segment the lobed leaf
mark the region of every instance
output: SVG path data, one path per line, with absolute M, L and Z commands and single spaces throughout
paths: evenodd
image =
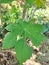
M 15 46 L 16 56 L 20 64 L 20 65 L 24 65 L 22 63 L 26 61 L 26 60 L 30 58 L 33 52 L 33 49 L 27 45 L 23 37 L 21 40 L 20 38 L 19 42 L 18 40 L 16 45 L 15 43 Z
M 32 20 L 28 22 L 26 22 L 21 19 L 19 19 L 19 21 L 18 19 L 16 23 L 13 23 L 7 26 L 6 28 L 9 32 L 10 30 L 10 32 L 6 34 L 4 39 L 3 42 L 3 49 L 9 48 L 7 49 L 14 47 L 15 47 L 16 54 L 18 61 L 19 59 L 20 65 L 22 65 L 22 63 L 26 61 L 28 59 L 29 59 L 32 53 L 33 49 L 26 44 L 26 38 L 30 38 L 30 39 L 34 45 L 39 46 L 43 40 L 47 39 L 46 38 L 42 33 L 41 35 L 42 31 L 46 28 L 42 25 L 38 24 L 34 24 L 34 21 Z M 17 41 L 17 37 L 19 34 L 21 38 L 18 40 Z

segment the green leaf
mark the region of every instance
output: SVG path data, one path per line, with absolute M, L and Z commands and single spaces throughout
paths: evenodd
M 14 32 L 18 32 L 18 34 L 23 31 L 27 24 L 28 23 L 22 20 L 23 19 L 19 19 L 15 22 L 17 23 L 12 23 L 5 28 L 6 29 L 9 31 Z
M 11 31 L 5 35 L 5 37 L 3 42 L 3 46 L 2 45 L 3 49 L 8 49 L 14 47 L 14 45 L 16 42 L 15 42 L 17 40 L 17 37 L 18 35 L 22 35 L 23 34 L 24 23 L 23 23 L 23 20 L 20 19 L 19 21 L 21 21 L 16 23 L 12 23 L 6 27 L 5 29 L 7 29 L 8 31 Z M 22 22 L 22 23 L 21 23 Z
M 32 5 L 36 5 L 38 9 L 39 8 L 45 8 L 46 6 L 46 0 L 26 0 L 27 3 L 32 6 Z
M 5 3 L 9 3 L 15 0 L 0 0 L 1 5 L 2 4 Z
M 27 3 L 32 6 L 34 2 L 34 0 L 26 0 Z
M 18 29 L 17 24 L 13 23 L 9 24 L 5 29 L 7 29 L 9 31 L 15 31 L 15 30 L 17 27 Z
M 45 27 L 44 26 L 39 24 L 29 23 L 25 30 L 26 35 L 25 36 L 30 38 L 32 42 L 35 46 L 39 46 L 40 45 L 42 41 L 46 39 L 46 38 L 42 33 L 44 29 L 45 31 Z
M 14 47 L 14 45 L 16 42 L 15 41 L 17 40 L 17 36 L 23 33 L 23 31 L 20 25 L 19 26 L 17 26 L 19 25 L 14 23 L 9 25 L 4 29 L 7 29 L 9 32 L 10 30 L 10 32 L 6 34 L 4 39 L 3 42 L 3 47 L 2 45 L 3 49 L 8 49 Z M 20 26 L 20 29 L 19 27 Z
M 46 28 L 42 25 L 38 24 L 34 24 L 34 22 L 35 21 L 31 20 L 28 22 L 26 22 L 21 19 L 20 19 L 15 22 L 17 23 L 13 23 L 7 26 L 6 28 L 9 32 L 10 30 L 10 32 L 6 34 L 3 42 L 3 49 L 14 47 L 15 47 L 16 55 L 20 63 L 20 65 L 22 65 L 22 63 L 26 61 L 26 60 L 30 58 L 31 55 L 33 50 L 32 49 L 32 48 L 27 45 L 26 42 L 26 38 L 30 38 L 30 39 L 35 46 L 39 46 L 43 40 L 47 39 L 46 38 L 42 33 L 41 35 L 42 31 Z M 22 36 L 19 40 L 17 40 L 17 36 L 19 35 Z
M 4 39 L 2 49 L 8 49 L 14 47 L 15 43 L 16 43 L 17 35 L 14 33 L 8 32 L 10 33 L 7 33 Z
M 38 7 L 36 8 L 41 8 L 46 6 L 46 0 L 36 0 L 34 1 L 36 6 Z
M 20 65 L 24 65 L 22 63 L 24 62 L 31 57 L 33 50 L 32 48 L 27 45 L 23 37 L 21 40 L 20 38 L 19 42 L 18 40 L 16 45 L 15 43 L 15 46 L 16 56 L 20 64 Z

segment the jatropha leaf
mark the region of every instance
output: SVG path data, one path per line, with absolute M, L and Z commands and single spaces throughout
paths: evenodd
M 45 27 L 44 26 L 39 24 L 35 24 L 31 22 L 29 23 L 28 24 L 25 31 L 26 33 L 26 35 L 25 36 L 30 38 L 33 44 L 37 46 L 39 46 L 42 41 L 46 39 L 46 38 L 42 33 L 44 29 L 45 31 Z
M 17 38 L 15 33 L 14 33 L 8 32 L 10 33 L 7 33 L 4 39 L 3 44 L 3 48 L 1 49 L 8 49 L 14 47 L 14 45 L 16 42 L 16 38 Z
M 20 64 L 21 65 L 23 65 L 23 61 L 24 62 L 31 57 L 32 53 L 33 53 L 33 49 L 26 44 L 28 43 L 26 43 L 24 38 L 20 39 L 18 42 L 17 40 L 17 44 L 15 44 L 16 57 L 17 57 Z
M 17 36 L 23 33 L 23 31 L 21 27 L 21 25 L 13 23 L 9 25 L 4 29 L 6 29 L 11 32 L 8 32 L 5 36 L 3 43 L 3 49 L 8 49 L 14 47 L 15 42 L 16 44 Z M 20 29 L 19 27 L 20 25 Z M 19 25 L 19 26 L 18 27 L 18 25 Z
M 6 48 L 8 49 L 14 47 L 14 45 L 16 42 L 15 41 L 17 40 L 17 36 L 23 34 L 23 30 L 24 26 L 23 26 L 25 22 L 22 20 L 21 19 L 19 20 L 20 22 L 14 23 L 12 23 L 5 28 L 6 29 L 11 32 L 8 32 L 5 36 L 3 43 L 3 49 L 7 49 Z M 22 24 L 21 22 L 22 21 Z M 24 23 L 23 24 L 23 22 L 24 22 Z
M 20 64 L 21 65 L 22 65 L 22 63 L 26 61 L 26 60 L 30 58 L 31 55 L 33 50 L 32 49 L 32 48 L 28 46 L 26 42 L 26 38 L 30 38 L 30 39 L 34 45 L 39 46 L 42 41 L 46 39 L 46 38 L 42 33 L 41 35 L 42 31 L 46 28 L 42 25 L 38 24 L 34 24 L 33 20 L 32 20 L 28 22 L 26 22 L 21 19 L 19 19 L 19 21 L 18 19 L 16 23 L 13 23 L 7 26 L 6 28 L 9 32 L 10 30 L 10 32 L 6 34 L 4 39 L 3 42 L 3 49 L 14 47 L 16 52 L 17 59 L 19 60 Z M 17 40 L 17 37 L 19 34 L 20 38 L 20 39 Z

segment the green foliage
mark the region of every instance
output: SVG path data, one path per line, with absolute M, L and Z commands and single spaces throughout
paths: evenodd
M 44 8 L 46 5 L 46 0 L 35 0 L 35 4 L 37 7 L 38 8 Z
M 2 8 L 2 15 L 1 13 L 2 18 L 2 22 L 7 22 L 9 20 L 9 16 L 8 13 L 7 8 Z
M 36 8 L 45 7 L 46 5 L 46 0 L 26 0 L 26 3 L 30 5 L 30 6 L 35 5 L 38 7 Z M 1 5 L 3 3 L 9 3 L 15 0 L 2 0 L 0 1 Z
M 44 8 L 46 5 L 46 0 L 26 0 L 27 3 L 32 6 L 32 5 L 36 5 L 38 9 L 39 8 Z
M 20 15 L 21 11 L 20 9 L 13 5 L 11 8 L 11 9 L 9 9 L 9 10 L 5 8 L 2 9 L 3 12 L 2 12 L 2 22 L 7 22 L 7 23 L 10 23 L 10 22 L 16 22 L 16 19 L 18 19 Z M 8 11 L 7 11 L 8 10 Z
M 0 0 L 1 5 L 3 3 L 9 3 L 15 0 Z
M 32 6 L 34 4 L 34 0 L 26 0 L 27 3 Z
M 23 19 L 18 19 L 16 23 L 13 23 L 7 26 L 6 29 L 11 32 L 8 32 L 5 36 L 3 43 L 3 49 L 8 49 L 14 47 L 16 52 L 17 59 L 19 60 L 20 64 L 21 65 L 22 65 L 22 63 L 28 59 L 29 59 L 30 55 L 31 57 L 32 51 L 33 51 L 31 47 L 28 46 L 26 42 L 26 38 L 30 38 L 34 45 L 39 46 L 42 41 L 46 39 L 46 37 L 42 34 L 41 34 L 43 30 L 45 27 L 39 24 L 34 24 L 33 20 L 32 19 L 29 23 L 22 20 Z M 17 39 L 18 35 L 20 36 L 19 39 Z
M 15 37 L 15 33 L 7 33 L 7 36 L 6 34 L 3 44 L 4 42 L 3 47 L 3 49 L 6 49 L 14 47 L 14 45 L 16 42 L 15 43 L 16 38 Z
M 15 45 L 16 56 L 18 59 L 20 63 L 20 65 L 22 65 L 23 61 L 24 62 L 31 57 L 33 50 L 31 47 L 27 46 L 27 45 L 24 38 L 20 39 L 19 42 L 18 40 L 16 45 L 15 43 L 16 47 Z

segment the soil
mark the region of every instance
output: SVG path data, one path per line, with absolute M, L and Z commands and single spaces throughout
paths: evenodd
M 0 65 L 19 65 L 18 61 L 16 57 L 16 53 L 14 52 L 14 48 L 6 50 L 2 50 L 2 40 L 4 39 L 0 38 Z
M 48 44 L 49 40 L 49 39 L 46 41 L 45 41 L 40 45 L 39 50 L 41 52 L 36 53 L 38 54 L 33 53 L 31 57 L 30 56 L 30 60 L 29 58 L 25 63 L 24 61 L 23 65 L 49 65 L 49 42 Z

